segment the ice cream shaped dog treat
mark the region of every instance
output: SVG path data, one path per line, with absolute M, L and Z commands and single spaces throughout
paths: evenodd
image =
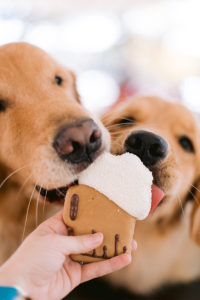
M 80 174 L 78 180 L 79 184 L 74 186 L 70 187 L 67 193 L 65 201 L 63 218 L 65 223 L 71 228 L 74 235 L 80 235 L 98 232 L 102 232 L 104 236 L 103 242 L 101 246 L 91 252 L 78 255 L 70 255 L 73 260 L 84 262 L 92 262 L 107 259 L 123 253 L 131 253 L 131 244 L 133 237 L 136 219 L 142 220 L 147 217 L 151 209 L 152 189 L 151 187 L 153 178 L 151 172 L 146 168 L 138 157 L 130 153 L 126 153 L 120 156 L 115 156 L 109 153 L 105 153 L 100 156 L 85 170 Z

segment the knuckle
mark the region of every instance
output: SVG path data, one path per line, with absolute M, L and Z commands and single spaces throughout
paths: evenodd
M 77 239 L 78 246 L 80 249 L 84 249 L 86 245 L 85 238 L 82 236 L 78 236 Z

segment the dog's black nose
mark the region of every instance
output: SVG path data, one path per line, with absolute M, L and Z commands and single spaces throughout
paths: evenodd
M 134 154 L 138 156 L 144 164 L 146 166 L 151 166 L 155 165 L 158 161 L 162 159 L 166 156 L 168 147 L 167 144 L 163 138 L 153 133 L 147 131 L 141 130 L 140 131 L 136 131 L 131 133 L 127 138 L 125 141 L 125 146 L 126 152 L 129 152 Z
M 101 131 L 97 125 L 94 121 L 89 119 L 89 120 L 80 121 L 80 122 L 68 125 L 59 132 L 56 137 L 53 145 L 59 155 L 63 160 L 67 160 L 72 163 L 76 164 L 82 162 L 92 162 L 95 153 L 101 146 Z

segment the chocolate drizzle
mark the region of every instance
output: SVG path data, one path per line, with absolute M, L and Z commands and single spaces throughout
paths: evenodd
M 109 257 L 107 256 L 105 257 L 101 256 L 97 256 L 97 255 L 94 257 L 94 256 L 87 253 L 82 254 L 81 255 L 90 257 L 98 258 L 104 258 L 109 259 L 113 257 Z
M 108 257 L 107 254 L 107 247 L 105 244 L 103 247 L 103 254 L 102 256 L 98 256 L 96 253 L 96 249 L 94 249 L 92 254 L 85 253 L 81 255 L 86 256 L 97 258 L 100 258 L 109 259 L 113 257 Z M 115 237 L 115 252 L 114 256 L 118 256 L 118 250 L 119 236 L 120 238 L 119 234 L 116 234 Z M 123 248 L 123 253 L 127 253 L 126 252 L 128 248 L 129 247 L 125 246 Z M 96 231 L 94 230 L 92 230 L 92 234 L 96 233 Z
M 68 228 L 68 236 L 74 236 L 73 229 L 69 227 Z
M 102 258 L 108 258 L 107 255 L 107 247 L 106 244 L 103 248 L 103 253 Z
M 127 249 L 128 249 L 127 246 L 124 246 L 123 249 L 123 253 L 126 253 Z
M 118 256 L 118 248 L 119 236 L 120 238 L 119 234 L 116 234 L 115 237 L 115 252 L 114 256 Z
M 78 195 L 77 194 L 73 194 L 71 198 L 70 213 L 70 218 L 71 220 L 75 220 L 77 216 L 78 205 L 79 199 Z
M 97 257 L 96 250 L 95 248 L 93 251 L 93 252 L 92 256 L 95 257 Z M 97 232 L 94 230 L 92 230 L 92 234 L 95 234 Z

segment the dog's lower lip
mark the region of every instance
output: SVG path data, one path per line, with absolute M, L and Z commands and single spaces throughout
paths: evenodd
M 48 201 L 52 203 L 55 202 L 60 203 L 64 203 L 65 198 L 68 188 L 78 183 L 76 182 L 74 182 L 70 184 L 65 186 L 66 187 L 62 187 L 54 189 L 48 190 L 44 188 L 37 185 L 36 184 L 36 189 L 42 197 L 46 198 L 47 200 Z

